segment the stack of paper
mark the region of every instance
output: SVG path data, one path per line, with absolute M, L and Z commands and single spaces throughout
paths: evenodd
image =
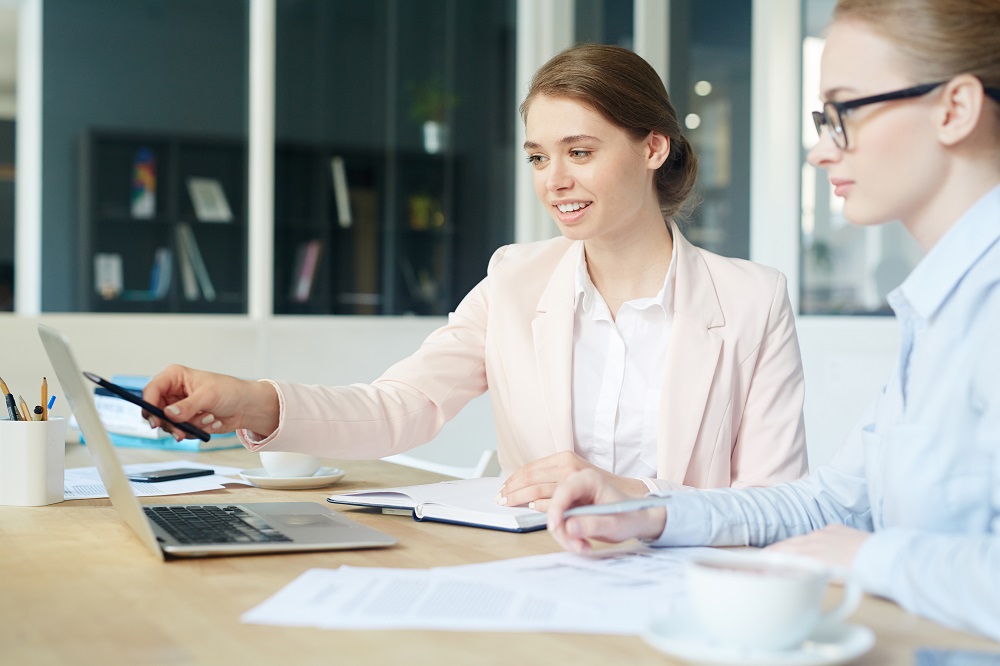
M 638 634 L 659 614 L 672 611 L 685 602 L 687 590 L 683 573 L 686 561 L 711 549 L 644 549 L 609 550 L 590 557 L 561 553 L 479 564 L 421 570 L 344 567 L 335 570 L 315 569 L 305 572 L 265 602 L 245 613 L 241 620 L 250 623 L 342 629 L 426 629 L 436 630 L 570 632 L 609 634 Z

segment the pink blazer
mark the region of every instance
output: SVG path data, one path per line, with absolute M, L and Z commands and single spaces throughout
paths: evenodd
M 532 460 L 574 448 L 571 400 L 574 280 L 578 243 L 561 237 L 541 242 L 504 246 L 494 253 L 486 277 L 462 301 L 447 323 L 428 337 L 416 353 L 391 367 L 372 384 L 331 387 L 273 382 L 279 394 L 281 412 L 278 430 L 265 440 L 243 431 L 243 442 L 255 450 L 263 445 L 345 459 L 374 459 L 402 452 L 429 441 L 466 403 L 489 389 L 497 434 L 499 461 L 506 475 Z M 721 257 L 690 245 L 674 227 L 677 255 L 673 321 L 661 397 L 656 484 L 663 488 L 761 486 L 797 479 L 807 472 L 803 417 L 803 372 L 785 280 L 778 271 L 742 260 Z

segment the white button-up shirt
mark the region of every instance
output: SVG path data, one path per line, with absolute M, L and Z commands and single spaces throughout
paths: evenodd
M 658 416 L 672 318 L 673 286 L 676 246 L 662 287 L 655 296 L 635 299 L 624 302 L 615 318 L 590 278 L 582 244 L 575 278 L 576 298 L 573 349 L 572 400 L 575 452 L 596 466 L 624 477 L 651 479 L 656 477 Z
M 668 499 L 668 524 L 657 545 L 763 545 L 838 523 L 873 532 L 858 552 L 852 571 L 866 591 L 893 599 L 906 609 L 954 627 L 976 631 L 1000 641 L 1000 185 L 975 204 L 953 226 L 889 298 L 900 325 L 901 343 L 899 361 L 889 381 L 832 462 L 805 479 L 768 488 L 680 493 Z

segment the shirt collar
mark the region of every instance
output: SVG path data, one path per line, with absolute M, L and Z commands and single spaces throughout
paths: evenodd
M 934 316 L 964 276 L 980 258 L 1000 237 L 1000 186 L 997 186 L 970 207 L 933 247 L 898 288 L 889 294 L 888 301 L 895 311 L 899 314 L 899 300 L 904 299 L 918 316 L 926 320 Z
M 596 314 L 600 309 L 607 310 L 607 306 L 599 295 L 590 277 L 587 268 L 584 247 L 580 242 L 575 275 L 575 309 L 579 309 L 582 303 L 583 312 Z M 635 299 L 627 302 L 636 309 L 644 309 L 658 304 L 665 313 L 671 313 L 673 304 L 673 288 L 675 269 L 677 262 L 677 244 L 676 239 L 673 244 L 670 264 L 661 289 L 655 296 Z

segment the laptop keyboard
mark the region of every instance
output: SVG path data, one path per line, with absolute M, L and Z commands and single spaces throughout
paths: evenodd
M 149 506 L 143 507 L 147 517 L 182 544 L 258 543 L 267 542 L 291 542 L 289 538 L 260 518 L 236 506 L 204 505 L 189 505 L 185 506 Z

